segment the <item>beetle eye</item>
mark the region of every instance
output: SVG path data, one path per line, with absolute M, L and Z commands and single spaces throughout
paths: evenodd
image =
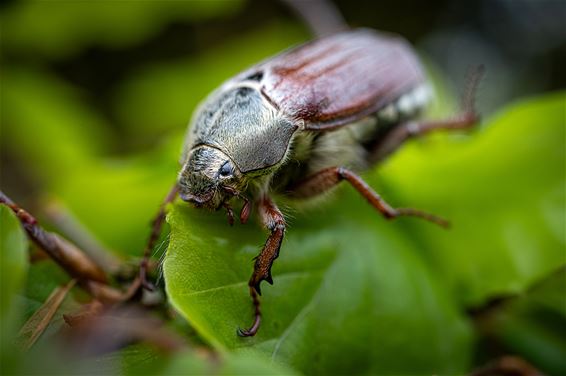
M 226 177 L 231 175 L 233 171 L 231 163 L 228 161 L 227 161 L 220 167 L 219 171 L 219 175 L 223 177 Z

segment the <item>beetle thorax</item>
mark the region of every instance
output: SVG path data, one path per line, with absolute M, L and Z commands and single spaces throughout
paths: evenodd
M 208 145 L 221 151 L 230 158 L 243 174 L 256 173 L 264 170 L 268 170 L 283 162 L 293 135 L 297 127 L 291 120 L 286 118 L 265 99 L 257 88 L 245 86 L 236 86 L 212 94 L 199 109 L 193 121 L 187 142 L 188 151 L 199 145 Z

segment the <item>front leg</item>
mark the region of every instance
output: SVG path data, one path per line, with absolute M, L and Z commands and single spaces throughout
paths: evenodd
M 152 227 L 150 235 L 143 253 L 143 255 L 139 270 L 139 278 L 142 287 L 152 292 L 155 288 L 153 284 L 149 282 L 147 277 L 151 253 L 155 246 L 155 244 L 159 238 L 166 216 L 166 208 L 168 204 L 174 201 L 178 193 L 178 185 L 175 184 L 162 202 L 157 213 L 152 222 Z
M 271 270 L 273 263 L 278 256 L 279 252 L 286 228 L 284 216 L 270 197 L 264 196 L 259 203 L 258 209 L 262 222 L 265 226 L 271 232 L 261 252 L 255 259 L 254 271 L 248 283 L 255 311 L 255 317 L 253 325 L 247 330 L 238 329 L 238 334 L 245 337 L 255 335 L 259 328 L 261 320 L 261 316 L 259 294 L 261 296 L 260 283 L 264 280 L 273 285 Z

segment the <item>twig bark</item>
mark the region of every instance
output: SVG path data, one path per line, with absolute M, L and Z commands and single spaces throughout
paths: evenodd
M 108 285 L 108 279 L 103 269 L 81 250 L 73 244 L 56 234 L 44 230 L 39 224 L 36 218 L 19 206 L 0 190 L 0 203 L 5 205 L 11 209 L 16 215 L 30 238 L 73 278 L 76 279 L 80 286 L 88 292 L 94 297 L 104 302 L 119 302 L 130 298 L 132 293 L 131 291 L 124 293 Z
M 64 205 L 54 199 L 50 199 L 45 206 L 43 210 L 49 221 L 53 223 L 59 231 L 86 253 L 90 258 L 106 272 L 112 274 L 118 272 L 120 268 L 120 260 L 105 248 L 88 229 L 83 226 Z

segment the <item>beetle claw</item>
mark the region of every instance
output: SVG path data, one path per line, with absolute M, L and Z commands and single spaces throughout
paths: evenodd
M 252 330 L 238 328 L 237 331 L 237 335 L 241 337 L 248 337 L 253 336 L 257 333 L 250 331 Z

